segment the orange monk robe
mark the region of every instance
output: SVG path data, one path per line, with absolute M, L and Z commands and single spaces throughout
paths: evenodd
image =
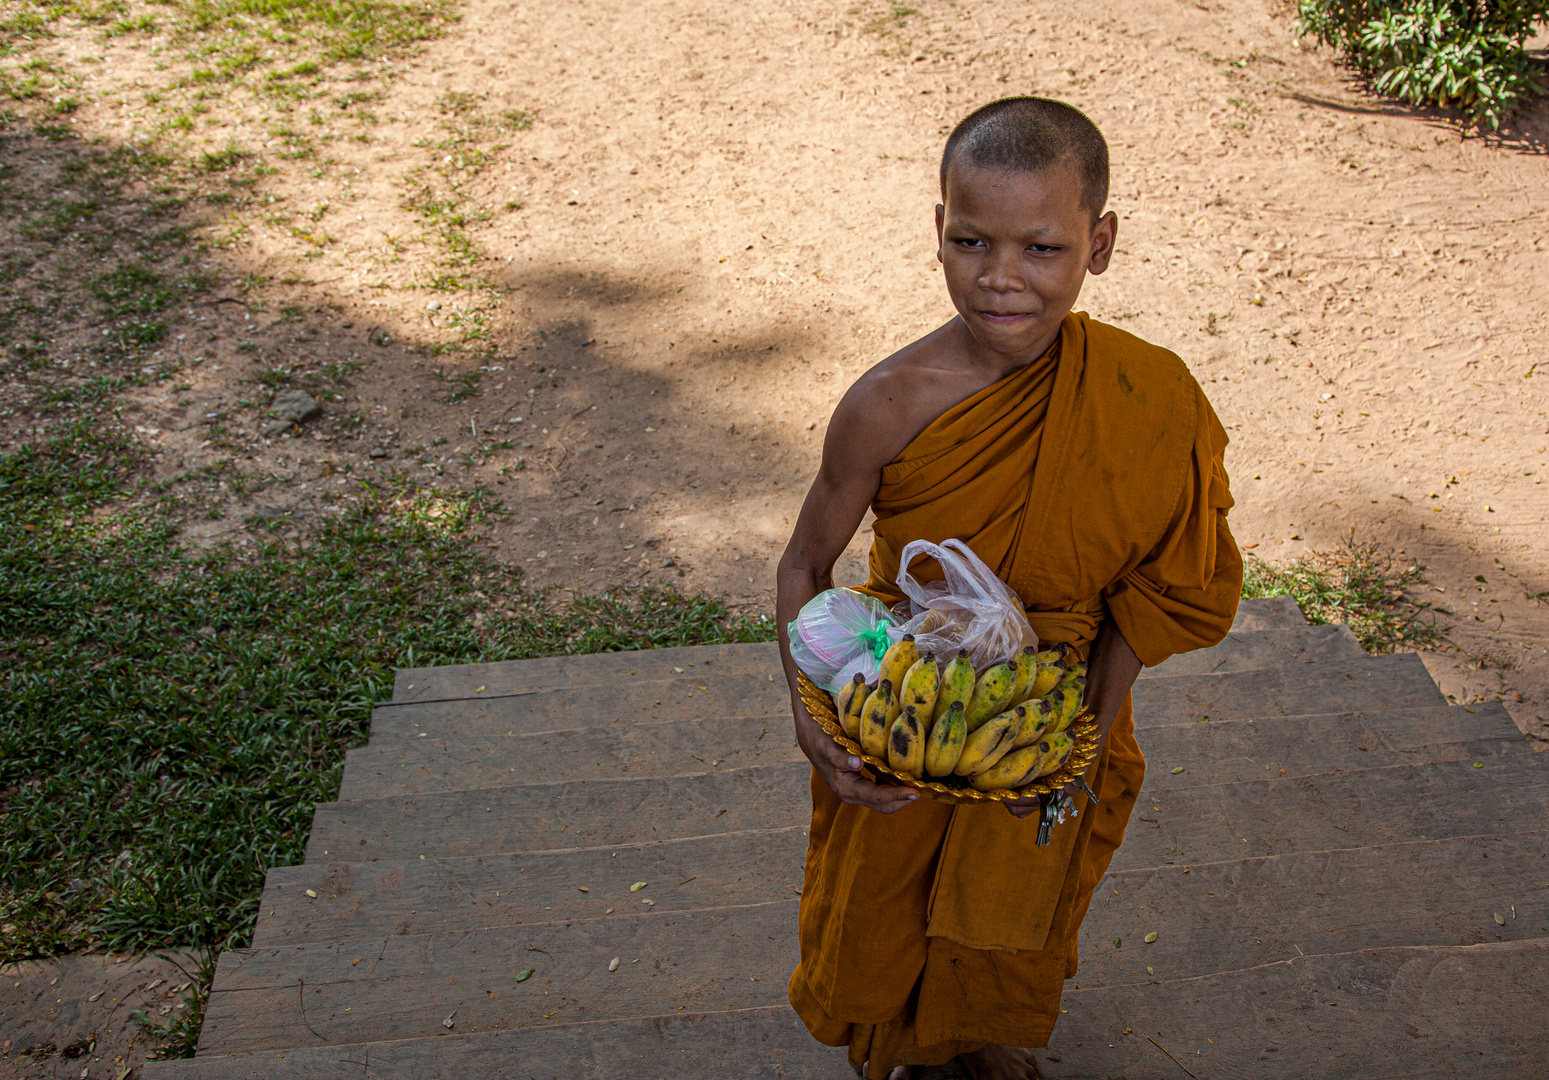
M 1227 436 L 1198 385 L 1175 354 L 1073 313 L 1049 353 L 944 413 L 885 467 L 873 506 L 876 517 L 867 592 L 891 604 L 903 598 L 896 586 L 898 552 L 911 540 L 961 538 L 1018 593 L 1042 642 L 1070 642 L 1085 653 L 1104 617 L 1112 617 L 1144 665 L 1219 642 L 1231 626 L 1240 593 L 1243 564 L 1225 521 L 1232 503 L 1223 462 Z M 828 1045 L 849 1045 L 851 1062 L 877 1079 L 899 1064 L 939 1064 L 989 1042 L 1045 1047 L 1059 1013 L 1062 984 L 1076 973 L 1078 932 L 1091 897 L 1122 837 L 1146 771 L 1127 699 L 1087 779 L 1101 802 L 1055 830 L 1049 846 L 1035 847 L 1036 816 L 1019 821 L 994 804 L 958 807 L 923 799 L 890 816 L 839 802 L 815 772 L 811 784 L 813 813 L 800 914 L 800 962 L 789 983 L 790 1000 L 814 1036 Z M 940 580 L 939 566 L 922 559 L 911 567 L 921 581 Z

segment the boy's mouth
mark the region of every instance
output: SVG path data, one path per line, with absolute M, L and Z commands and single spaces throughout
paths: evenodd
M 1029 312 L 996 312 L 980 310 L 976 313 L 986 321 L 995 324 L 1012 324 L 1022 320 L 1033 318 L 1033 314 Z

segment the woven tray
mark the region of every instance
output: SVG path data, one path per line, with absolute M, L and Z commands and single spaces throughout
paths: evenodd
M 835 742 L 847 752 L 859 756 L 873 771 L 879 783 L 891 783 L 914 788 L 926 797 L 945 802 L 967 804 L 1021 799 L 1056 792 L 1084 774 L 1099 754 L 1096 719 L 1083 707 L 1067 730 L 1075 745 L 1061 768 L 1021 787 L 981 792 L 971 786 L 968 778 L 953 775 L 936 779 L 916 779 L 892 769 L 884 760 L 865 754 L 859 744 L 844 733 L 832 697 L 799 671 L 799 692 L 811 716 Z

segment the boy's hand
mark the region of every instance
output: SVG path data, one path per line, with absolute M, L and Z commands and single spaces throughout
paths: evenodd
M 861 772 L 864 764 L 860 757 L 846 752 L 811 718 L 803 704 L 797 702 L 794 706 L 798 744 L 821 777 L 842 802 L 864 806 L 884 814 L 890 814 L 918 799 L 918 793 L 900 786 L 882 786 L 866 778 Z

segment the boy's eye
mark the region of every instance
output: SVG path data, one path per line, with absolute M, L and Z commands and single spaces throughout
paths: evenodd
M 957 245 L 967 247 L 980 247 L 984 246 L 983 241 L 975 238 L 958 238 L 954 241 Z
M 1051 253 L 1058 250 L 1057 246 L 1044 244 L 1029 244 L 1027 250 L 1037 253 Z

